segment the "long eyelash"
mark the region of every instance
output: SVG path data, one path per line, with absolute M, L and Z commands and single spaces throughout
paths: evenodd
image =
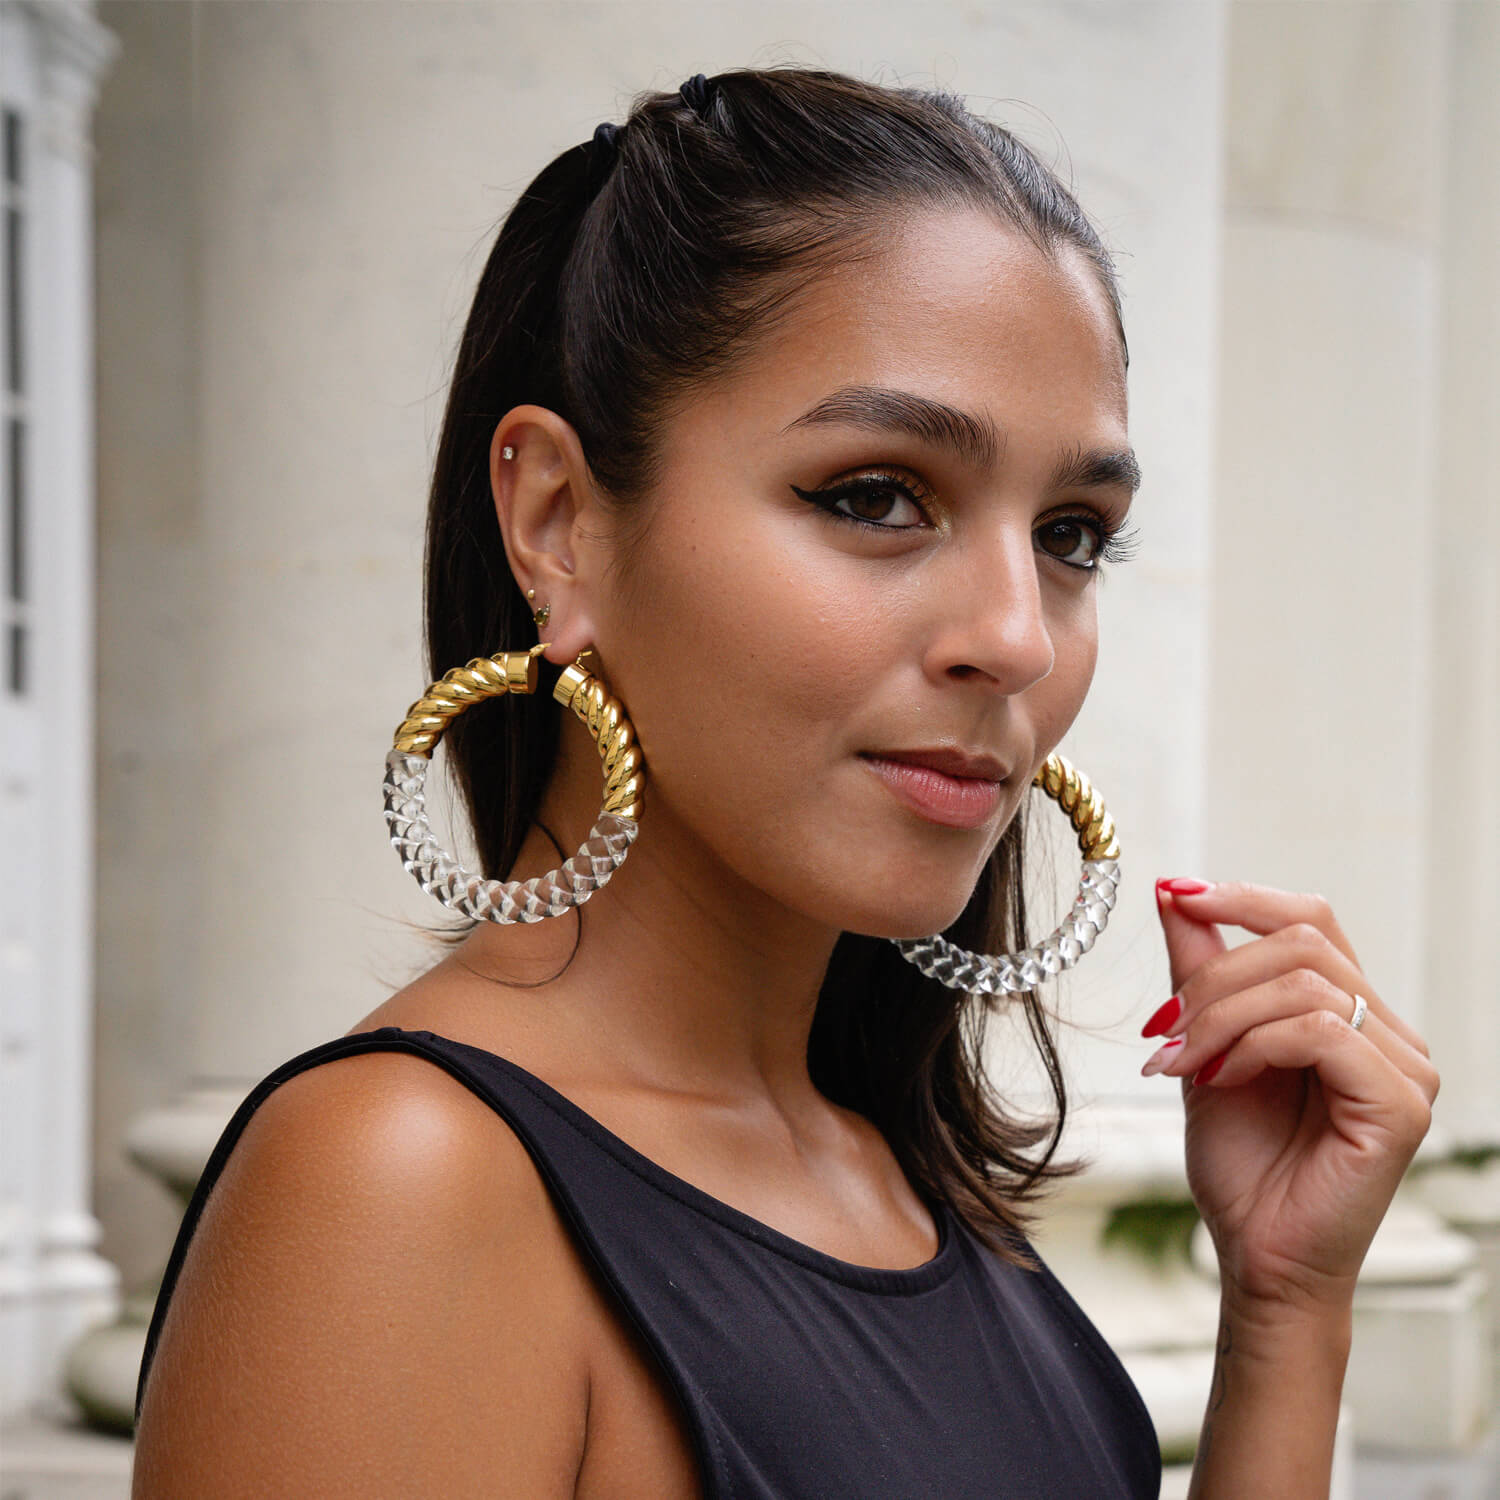
M 1140 526 L 1130 522 L 1112 523 L 1096 512 L 1083 511 L 1047 517 L 1047 523 L 1070 521 L 1087 525 L 1099 535 L 1100 542 L 1091 571 L 1098 571 L 1106 564 L 1112 566 L 1126 561 L 1135 556 L 1141 544 Z
M 1109 529 L 1104 538 L 1100 554 L 1101 560 L 1113 565 L 1128 561 L 1136 555 L 1141 545 L 1141 531 L 1138 524 L 1129 523 Z

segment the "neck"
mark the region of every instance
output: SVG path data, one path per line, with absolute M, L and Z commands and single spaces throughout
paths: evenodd
M 790 1102 L 812 1090 L 807 1068 L 807 1043 L 822 980 L 839 932 L 777 902 L 722 862 L 652 791 L 648 780 L 640 834 L 606 887 L 568 915 L 522 926 L 481 925 L 460 950 L 465 964 L 488 978 L 535 987 L 521 990 L 537 1026 L 565 1037 L 574 1057 L 602 1080 L 728 1098 L 767 1094 Z M 599 812 L 598 754 L 585 736 L 564 734 L 559 760 L 538 817 L 563 846 L 562 856 L 534 825 L 510 878 L 525 878 L 554 867 L 580 847 Z

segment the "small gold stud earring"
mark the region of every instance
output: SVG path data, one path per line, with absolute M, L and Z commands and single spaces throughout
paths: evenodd
M 533 621 L 539 629 L 545 625 L 550 617 L 550 604 L 543 604 L 540 608 L 533 610 Z M 529 602 L 534 601 L 535 593 L 534 589 L 527 589 L 527 598 Z

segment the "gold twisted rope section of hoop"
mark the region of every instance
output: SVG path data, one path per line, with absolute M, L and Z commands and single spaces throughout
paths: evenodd
M 1119 859 L 1119 851 L 1113 818 L 1104 807 L 1102 798 L 1087 776 L 1064 757 L 1054 753 L 1048 757 L 1033 779 L 1032 785 L 1042 788 L 1068 815 L 1079 836 L 1080 849 L 1085 860 Z
M 605 785 L 603 811 L 637 821 L 640 815 L 643 778 L 641 756 L 635 741 L 633 729 L 624 715 L 620 704 L 597 679 L 589 678 L 563 699 L 585 726 L 597 744 L 601 756 Z
M 452 719 L 479 700 L 512 692 L 531 693 L 536 687 L 536 653 L 520 653 L 500 653 L 493 657 L 472 659 L 466 666 L 455 668 L 430 685 L 422 697 L 412 704 L 395 734 L 394 749 L 429 758 Z

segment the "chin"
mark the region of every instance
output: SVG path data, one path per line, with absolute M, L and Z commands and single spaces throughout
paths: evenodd
M 923 938 L 944 932 L 963 914 L 981 880 L 990 851 L 970 852 L 947 851 L 947 857 L 935 857 L 928 851 L 913 852 L 909 845 L 832 837 L 827 855 L 822 847 L 781 887 L 783 903 L 828 927 L 865 936 L 902 940 Z M 862 857 L 853 861 L 838 855 L 856 841 Z
M 928 937 L 946 931 L 963 913 L 972 895 L 972 886 L 941 906 L 929 896 L 919 904 L 909 900 L 895 901 L 881 908 L 862 907 L 856 911 L 846 911 L 840 925 L 844 931 L 893 940 L 908 940 Z

